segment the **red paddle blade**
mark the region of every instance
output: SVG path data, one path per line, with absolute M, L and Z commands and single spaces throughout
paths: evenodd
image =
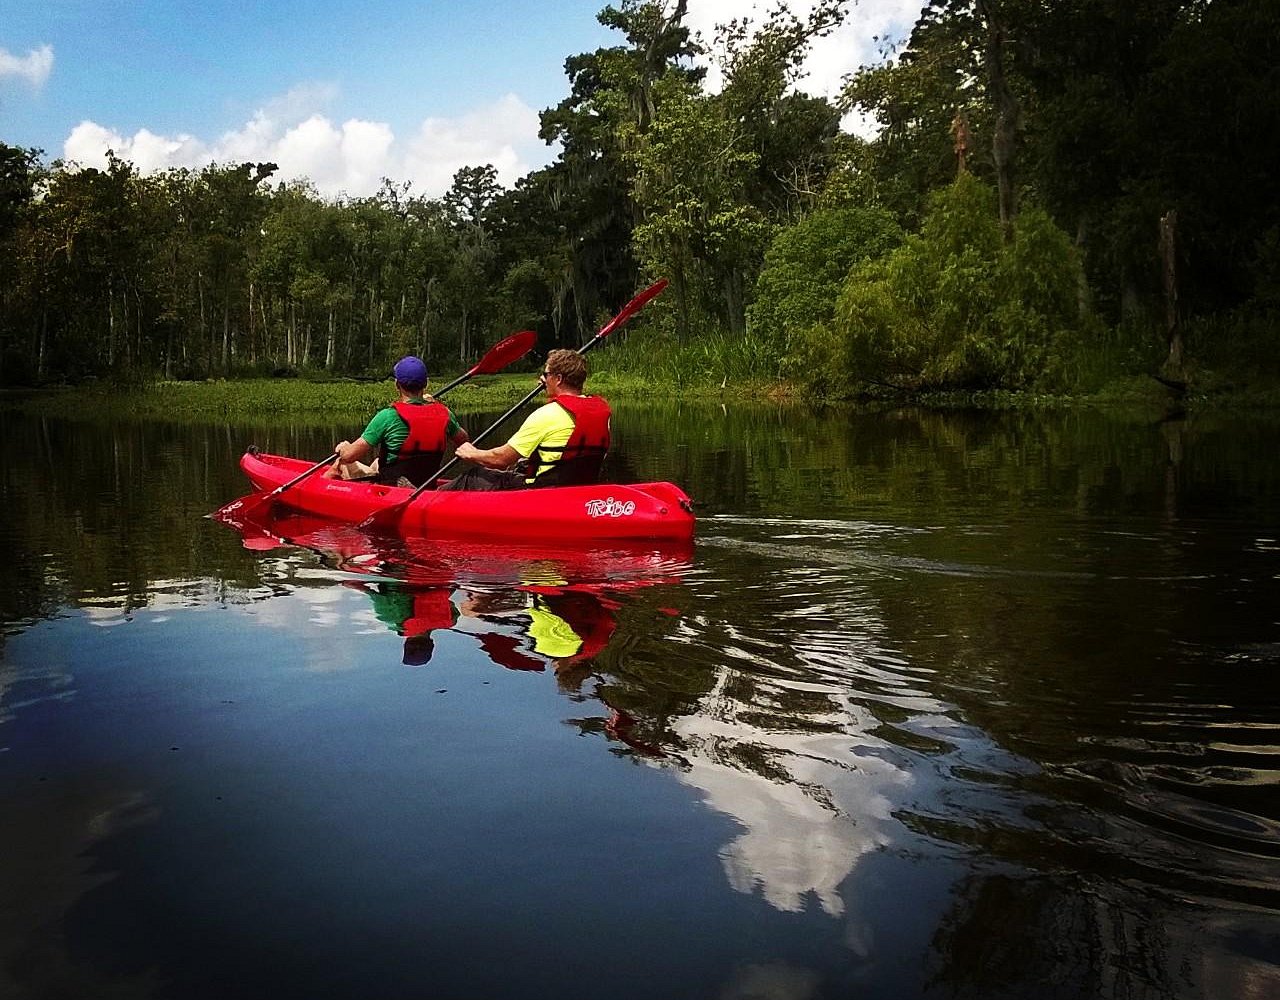
M 234 500 L 207 515 L 212 519 L 219 520 L 226 520 L 233 515 L 240 515 L 244 511 L 255 509 L 264 497 L 259 494 Z
M 380 509 L 372 513 L 357 525 L 357 530 L 390 532 L 398 525 L 399 519 L 407 505 L 407 501 L 401 501 L 394 505 Z
M 536 343 L 536 332 L 529 330 L 525 330 L 511 335 L 492 347 L 486 354 L 470 371 L 470 375 L 490 374 L 498 372 L 526 355 Z
M 666 288 L 669 282 L 664 278 L 643 290 L 630 300 L 608 324 L 599 331 L 596 337 L 604 337 L 626 322 Z

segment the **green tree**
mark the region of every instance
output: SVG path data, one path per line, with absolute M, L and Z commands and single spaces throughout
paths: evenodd
M 43 174 L 39 150 L 16 147 L 0 143 L 0 385 L 12 381 L 29 381 L 34 373 L 26 362 L 21 330 L 30 320 L 28 296 L 24 295 L 22 285 L 31 279 L 30 271 L 20 266 L 28 236 L 22 229 L 25 218 L 29 215 L 37 183 Z
M 659 114 L 628 158 L 635 168 L 633 195 L 644 219 L 633 232 L 638 257 L 650 274 L 671 276 L 677 313 L 677 331 L 682 338 L 721 327 L 740 333 L 744 329 L 746 281 L 772 230 L 765 216 L 746 201 L 746 190 L 759 158 L 756 154 L 739 146 L 736 125 L 724 117 L 719 107 L 680 80 L 671 80 Z
M 775 222 L 771 213 L 787 213 L 797 204 L 796 193 L 815 194 L 829 169 L 824 156 L 835 122 L 835 111 L 804 97 L 785 97 L 811 40 L 838 24 L 844 3 L 833 0 L 819 4 L 804 23 L 779 9 L 756 32 L 743 20 L 721 29 L 718 49 L 727 80 L 720 96 L 706 96 L 694 81 L 672 74 L 655 84 L 656 113 L 643 132 L 635 121 L 618 128 L 634 175 L 632 191 L 639 218 L 634 235 L 637 256 L 650 274 L 671 276 L 678 329 L 681 338 L 723 329 L 738 337 L 745 332 L 747 308 Z M 784 152 L 781 139 L 800 142 Z
M 548 276 L 551 283 L 551 315 L 558 340 L 571 328 L 574 342 L 589 330 L 598 313 L 631 295 L 638 277 L 631 236 L 639 214 L 632 196 L 633 167 L 625 157 L 638 137 L 646 133 L 659 111 L 663 82 L 675 78 L 696 87 L 706 72 L 691 61 L 701 51 L 683 23 L 688 0 L 668 4 L 647 0 L 625 0 L 616 7 L 605 7 L 597 17 L 601 24 L 622 33 L 626 43 L 570 57 L 565 65 L 571 92 L 560 104 L 542 113 L 540 134 L 547 143 L 560 142 L 562 152 L 534 187 L 545 194 L 545 211 L 555 249 L 548 256 Z
M 1021 212 L 1011 240 L 1005 241 L 996 209 L 996 192 L 970 175 L 962 174 L 950 187 L 935 193 L 920 233 L 908 236 L 897 251 L 855 266 L 844 285 L 831 322 L 809 328 L 790 357 L 790 369 L 829 391 L 846 393 L 868 383 L 884 383 L 908 389 L 1013 389 L 1052 384 L 1060 374 L 1060 356 L 1077 345 L 1083 330 L 1075 296 L 1078 262 L 1069 238 L 1039 209 Z
M 755 299 L 748 312 L 748 322 L 753 334 L 767 341 L 778 356 L 785 354 L 791 342 L 814 325 L 831 322 L 836 300 L 852 267 L 858 262 L 883 256 L 900 243 L 903 234 L 891 214 L 883 208 L 821 208 L 779 232 L 770 245 L 756 287 Z

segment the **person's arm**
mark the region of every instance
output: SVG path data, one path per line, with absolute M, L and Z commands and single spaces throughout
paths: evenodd
M 343 441 L 336 444 L 334 449 L 340 463 L 345 464 L 356 461 L 364 461 L 373 455 L 374 448 L 362 435 L 353 442 Z
M 469 435 L 459 422 L 456 415 L 450 411 L 448 421 L 446 427 L 446 437 L 449 443 L 455 447 L 470 440 Z
M 353 441 L 342 440 L 334 448 L 339 464 L 346 464 L 357 461 L 366 463 L 376 456 L 378 448 L 383 439 L 388 421 L 395 415 L 395 411 L 389 408 L 378 412 L 370 420 L 358 438 Z
M 456 449 L 456 456 L 464 460 L 469 461 L 487 468 L 503 470 L 512 467 L 521 457 L 517 451 L 507 443 L 488 449 L 479 449 L 468 442 L 464 442 Z
M 491 469 L 510 469 L 520 460 L 529 457 L 546 435 L 545 425 L 548 415 L 561 408 L 547 404 L 530 414 L 507 443 L 488 449 L 479 449 L 468 443 L 461 445 L 456 452 L 457 457 Z

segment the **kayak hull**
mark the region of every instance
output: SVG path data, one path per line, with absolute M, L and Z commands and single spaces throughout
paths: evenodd
M 397 534 L 415 537 L 496 537 L 518 539 L 554 539 L 566 542 L 606 539 L 690 539 L 694 530 L 691 500 L 680 488 L 666 481 L 627 485 L 605 484 L 494 492 L 426 491 L 404 509 L 397 523 Z M 412 490 L 389 485 L 326 479 L 317 472 L 276 496 L 275 502 L 293 509 L 356 525 L 372 514 L 404 502 Z M 257 491 L 269 492 L 298 477 L 315 463 L 253 451 L 244 453 L 239 464 Z

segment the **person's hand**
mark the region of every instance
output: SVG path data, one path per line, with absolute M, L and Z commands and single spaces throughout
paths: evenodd
M 344 439 L 336 444 L 333 450 L 335 454 L 341 454 L 343 450 L 349 446 L 350 442 Z
M 474 445 L 469 442 L 464 442 L 455 449 L 456 456 L 464 460 L 472 460 L 474 456 L 479 450 Z

